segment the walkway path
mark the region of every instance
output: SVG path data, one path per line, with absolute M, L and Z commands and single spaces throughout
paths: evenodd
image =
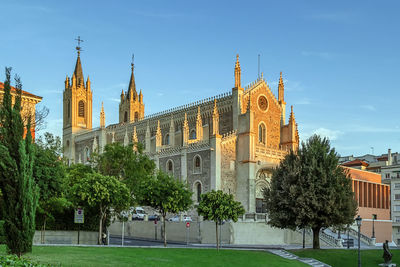
M 295 255 L 284 250 L 270 249 L 266 250 L 273 254 L 280 256 L 284 258 L 293 260 L 297 260 L 314 267 L 332 267 L 315 259 L 309 258 L 301 258 Z

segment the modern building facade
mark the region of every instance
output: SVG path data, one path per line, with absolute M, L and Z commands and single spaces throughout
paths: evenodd
M 363 220 L 361 231 L 365 235 L 369 237 L 373 237 L 373 229 L 376 242 L 381 243 L 387 240 L 392 241 L 392 224 L 390 212 L 390 187 L 387 185 L 382 183 L 380 174 L 348 167 L 344 167 L 348 172 L 351 178 L 353 191 L 355 193 L 355 197 L 358 204 L 358 211 L 357 213 Z
M 393 240 L 399 247 L 400 243 L 400 164 L 393 164 L 393 165 L 382 167 L 382 182 L 388 185 L 390 188 L 391 209 L 392 229 Z
M 128 90 L 122 92 L 119 108 L 114 111 L 119 113 L 119 122 L 106 126 L 104 107 L 100 113 L 100 126 L 92 129 L 92 94 L 89 77 L 85 83 L 79 51 L 72 79 L 66 77 L 63 98 L 63 135 L 64 157 L 71 163 L 87 163 L 93 150 L 102 152 L 106 144 L 119 142 L 125 145 L 140 143 L 144 146 L 146 154 L 154 160 L 158 168 L 169 173 L 189 186 L 194 192 L 194 202 L 198 201 L 200 194 L 214 189 L 233 194 L 243 205 L 247 212 L 260 212 L 264 211 L 262 189 L 268 185 L 272 170 L 284 157 L 289 151 L 297 149 L 299 142 L 297 126 L 292 106 L 288 121 L 286 117 L 286 103 L 284 97 L 284 85 L 281 72 L 278 88 L 278 97 L 276 97 L 262 76 L 243 89 L 241 82 L 241 69 L 238 55 L 234 69 L 235 84 L 231 90 L 223 94 L 206 98 L 187 105 L 180 106 L 151 115 L 145 115 L 144 97 L 142 91 L 137 92 L 133 63 Z

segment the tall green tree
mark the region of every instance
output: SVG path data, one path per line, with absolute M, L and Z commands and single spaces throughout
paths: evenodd
M 4 217 L 4 228 L 6 236 L 6 244 L 10 253 L 21 255 L 32 250 L 32 241 L 35 230 L 35 216 L 39 191 L 33 179 L 33 168 L 35 153 L 32 142 L 30 118 L 25 128 L 21 117 L 21 108 L 22 86 L 19 77 L 15 78 L 16 83 L 17 93 L 14 106 L 12 100 L 10 82 L 11 68 L 6 68 L 6 79 L 4 83 L 4 95 L 3 102 L 0 109 L 0 188 L 3 194 L 3 200 L 1 209 Z M 25 129 L 27 133 L 24 140 L 24 133 Z
M 176 213 L 188 210 L 193 202 L 191 198 L 192 192 L 188 190 L 187 186 L 173 177 L 163 172 L 159 171 L 156 176 L 150 179 L 141 182 L 137 197 L 138 202 L 142 205 L 149 206 L 157 209 L 163 218 L 164 247 L 168 246 L 167 245 L 166 222 L 166 217 L 167 213 Z
M 102 244 L 103 223 L 107 214 L 112 207 L 115 213 L 119 213 L 129 207 L 130 200 L 130 196 L 128 188 L 116 178 L 112 176 L 105 176 L 95 172 L 86 174 L 83 178 L 79 179 L 73 186 L 71 190 L 71 195 L 74 203 L 78 206 L 87 204 L 92 207 L 97 207 L 99 215 L 99 230 L 98 243 Z
M 141 181 L 148 179 L 154 175 L 155 171 L 155 163 L 146 155 L 143 152 L 142 146 L 139 144 L 135 144 L 136 150 L 133 149 L 132 144 L 124 147 L 121 143 L 106 144 L 103 154 L 99 154 L 95 153 L 93 156 L 93 160 L 95 168 L 100 174 L 117 177 L 127 185 L 130 190 L 132 196 L 134 196 L 138 188 Z
M 264 190 L 264 195 L 269 216 L 269 224 L 275 227 L 292 229 L 310 227 L 313 231 L 313 248 L 318 250 L 319 246 L 319 234 L 322 227 L 340 226 L 352 223 L 357 210 L 357 206 L 351 186 L 351 180 L 345 170 L 339 166 L 339 158 L 334 148 L 331 148 L 329 140 L 316 135 L 308 139 L 306 143 L 303 142 L 300 149 L 296 153 L 290 152 L 273 173 L 270 186 Z
M 36 223 L 41 225 L 42 237 L 43 242 L 46 228 L 46 224 L 48 220 L 54 221 L 54 213 L 60 214 L 64 209 L 68 208 L 72 205 L 65 197 L 66 190 L 64 185 L 66 177 L 65 166 L 61 159 L 61 154 L 62 150 L 61 143 L 61 139 L 57 136 L 56 138 L 53 134 L 46 132 L 44 135 L 37 139 L 35 145 L 37 155 L 40 155 L 36 159 L 33 169 L 33 176 L 40 190 L 40 194 L 39 203 L 36 216 Z
M 218 229 L 218 224 L 220 224 L 225 220 L 231 220 L 237 222 L 239 216 L 243 215 L 246 212 L 240 202 L 234 200 L 233 195 L 225 193 L 219 189 L 218 191 L 212 190 L 213 191 L 201 195 L 201 199 L 199 204 L 197 208 L 198 213 L 203 216 L 205 220 L 210 220 L 215 222 L 216 228 L 216 244 L 217 250 L 219 250 Z

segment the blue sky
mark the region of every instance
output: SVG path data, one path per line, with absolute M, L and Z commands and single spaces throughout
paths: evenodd
M 400 68 L 399 1 L 193 1 L 0 1 L 1 17 L 0 54 L 0 69 L 10 65 L 21 77 L 25 90 L 44 97 L 42 104 L 51 109 L 46 130 L 61 136 L 62 130 L 62 94 L 66 75 L 71 76 L 76 61 L 75 38 L 79 35 L 84 40 L 82 58 L 84 77 L 90 76 L 93 93 L 93 127 L 99 126 L 100 101 L 104 101 L 107 124 L 118 122 L 118 98 L 122 89 L 126 90 L 129 82 L 131 55 L 135 53 L 136 85 L 143 90 L 146 115 L 231 90 L 234 83 L 233 71 L 236 53 L 239 53 L 242 70 L 242 85 L 257 79 L 257 55 L 261 54 L 261 70 L 272 90 L 276 95 L 279 72 L 283 72 L 285 83 L 285 99 L 288 105 L 293 105 L 302 140 L 315 133 L 328 136 L 339 153 L 343 155 L 371 153 L 373 147 L 375 153 L 385 153 L 389 147 L 394 151 L 400 151 L 399 80 Z M 0 71 L 0 80 L 4 80 L 4 73 Z

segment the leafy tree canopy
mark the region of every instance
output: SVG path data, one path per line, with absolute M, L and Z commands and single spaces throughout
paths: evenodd
M 319 248 L 319 231 L 323 227 L 339 226 L 352 223 L 356 212 L 357 206 L 351 186 L 351 180 L 345 170 L 339 166 L 338 156 L 334 149 L 330 147 L 330 143 L 328 139 L 314 135 L 308 139 L 306 143 L 303 142 L 297 154 L 293 152 L 289 153 L 273 173 L 270 186 L 264 190 L 265 199 L 271 225 L 276 227 L 294 229 L 298 228 L 310 227 L 313 231 L 313 248 Z
M 192 203 L 192 192 L 188 189 L 186 185 L 165 173 L 160 171 L 159 171 L 156 176 L 142 182 L 138 191 L 137 200 L 141 205 L 150 206 L 158 210 L 163 218 L 164 220 L 164 246 L 166 246 L 165 217 L 167 213 L 176 213 L 188 210 Z

